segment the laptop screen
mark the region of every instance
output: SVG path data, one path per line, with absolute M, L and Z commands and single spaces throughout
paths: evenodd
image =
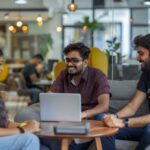
M 81 121 L 81 96 L 80 94 L 64 93 L 40 93 L 40 111 L 41 121 Z

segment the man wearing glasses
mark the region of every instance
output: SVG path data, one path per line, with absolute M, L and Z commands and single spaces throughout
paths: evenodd
M 110 89 L 106 76 L 100 71 L 96 69 L 88 67 L 88 58 L 90 51 L 88 47 L 81 43 L 73 43 L 75 44 L 70 44 L 64 48 L 65 61 L 66 65 L 66 69 L 62 71 L 58 77 L 54 82 L 50 89 L 50 92 L 59 93 L 80 93 L 82 98 L 81 97 L 82 107 L 82 119 L 89 118 L 97 120 L 101 120 L 103 112 L 107 112 L 109 107 Z M 111 137 L 101 138 L 102 142 L 103 150 L 113 150 L 115 149 L 113 137 Z M 84 150 L 88 148 L 92 141 L 89 142 L 80 144 L 72 143 L 70 146 L 70 150 Z

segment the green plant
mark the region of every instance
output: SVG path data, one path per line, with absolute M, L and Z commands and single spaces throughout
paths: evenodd
M 111 55 L 116 56 L 118 64 L 119 63 L 123 62 L 122 61 L 122 58 L 126 56 L 124 55 L 122 55 L 122 54 L 119 49 L 120 49 L 120 42 L 118 42 L 117 37 L 115 37 L 111 40 L 108 40 L 106 41 L 107 45 L 108 48 L 105 50 L 105 52 L 108 58 L 112 57 L 113 56 Z
M 53 40 L 51 36 L 51 34 L 45 34 L 41 36 L 41 42 L 40 47 L 40 51 L 44 58 L 46 56 L 49 50 L 49 48 L 52 48 Z
M 87 26 L 87 28 L 88 28 L 93 32 L 97 29 L 103 30 L 104 28 L 103 24 L 98 22 L 97 20 L 90 21 L 88 16 L 87 16 L 83 18 L 83 22 L 82 26 Z

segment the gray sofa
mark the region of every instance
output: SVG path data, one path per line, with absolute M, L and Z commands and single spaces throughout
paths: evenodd
M 110 80 L 109 82 L 112 92 L 112 96 L 110 102 L 110 111 L 111 113 L 115 113 L 125 105 L 127 104 L 130 99 L 131 99 L 135 92 L 137 84 L 137 81 L 135 80 Z M 136 146 L 137 146 L 138 142 L 132 141 L 122 140 L 116 139 L 116 150 L 135 150 Z M 143 115 L 149 113 L 148 103 L 146 100 L 143 105 L 140 108 L 136 114 L 137 115 Z M 95 145 L 96 144 L 92 144 L 90 148 L 87 150 L 96 150 Z
M 112 92 L 112 97 L 110 103 L 110 112 L 114 113 L 118 111 L 120 109 L 125 105 L 128 103 L 128 102 L 132 97 L 133 96 L 136 89 L 137 83 L 137 81 L 131 80 L 126 80 L 122 81 L 112 80 L 114 81 L 109 81 Z M 134 141 L 131 141 L 119 140 L 117 138 L 116 142 L 116 146 L 117 150 L 134 150 L 138 143 Z M 136 114 L 137 115 L 143 115 L 149 113 L 148 101 L 145 100 L 144 104 L 142 105 Z
M 127 104 L 130 99 L 131 99 L 134 94 L 136 88 L 137 82 L 138 81 L 130 80 L 111 80 L 109 81 L 112 92 L 112 96 L 110 102 L 110 112 L 113 113 L 117 112 L 120 109 L 125 105 Z M 35 104 L 26 109 L 25 112 L 23 114 L 19 113 L 20 114 L 16 116 L 16 121 L 23 121 L 27 119 L 34 119 L 38 120 L 40 119 L 39 112 L 39 104 Z M 116 140 L 116 146 L 117 150 L 134 150 L 137 144 L 137 142 L 132 141 Z M 149 113 L 149 110 L 148 105 L 146 100 L 145 102 L 138 111 L 137 114 L 137 115 L 141 115 L 144 114 Z M 89 150 L 95 150 L 94 145 L 94 143 Z

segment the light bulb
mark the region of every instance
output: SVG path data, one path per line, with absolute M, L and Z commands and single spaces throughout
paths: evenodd
M 16 22 L 16 26 L 19 27 L 21 27 L 23 23 L 22 24 L 22 20 L 21 22 L 20 20 Z
M 12 25 L 10 25 L 8 29 L 10 30 L 8 31 L 13 31 L 14 30 L 14 26 Z
M 62 27 L 58 26 L 56 29 L 57 32 L 61 32 L 62 31 Z
M 28 31 L 28 26 L 27 25 L 23 25 L 22 28 L 22 30 L 24 33 Z
M 68 5 L 68 9 L 69 11 L 73 11 L 73 12 L 77 10 L 77 4 L 75 3 L 71 3 L 69 4 Z
M 40 16 L 39 15 L 36 19 L 38 23 L 39 22 L 43 21 L 43 18 Z

